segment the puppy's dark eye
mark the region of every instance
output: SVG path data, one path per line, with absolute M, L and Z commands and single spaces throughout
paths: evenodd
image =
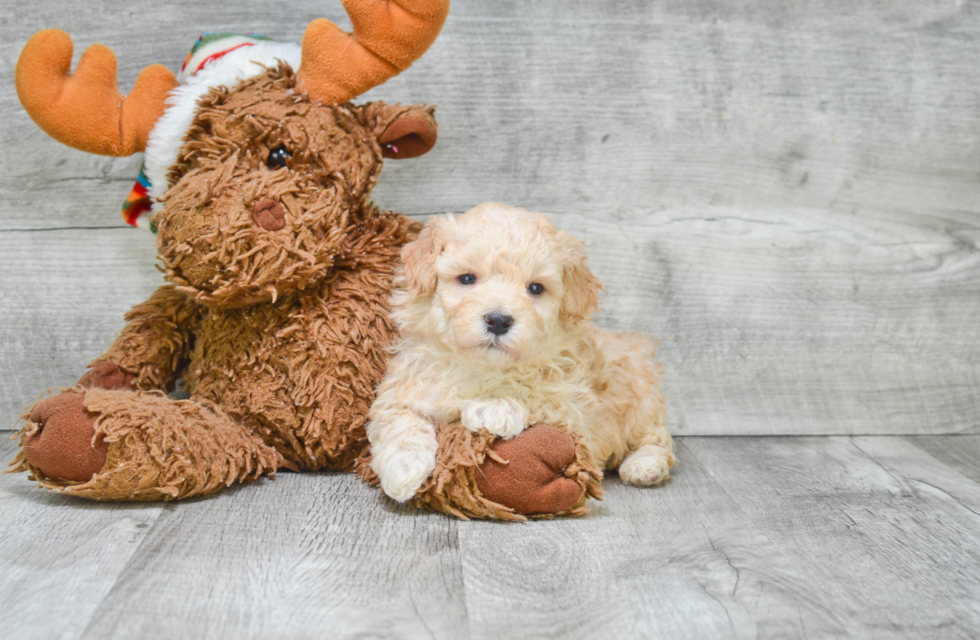
M 466 274 L 459 276 L 458 280 L 461 284 L 466 285 L 470 285 L 476 283 L 476 276 L 472 274 Z
M 528 287 L 529 293 L 536 296 L 540 295 L 545 291 L 544 286 L 539 283 L 531 283 Z
M 290 152 L 282 144 L 270 150 L 267 160 L 267 166 L 271 169 L 278 169 L 286 166 L 287 162 L 287 158 L 291 156 Z

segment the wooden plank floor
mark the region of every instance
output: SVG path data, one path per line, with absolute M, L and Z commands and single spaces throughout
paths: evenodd
M 640 490 L 606 478 L 607 498 L 585 519 L 517 524 L 466 522 L 392 505 L 371 489 L 344 474 L 288 474 L 206 498 L 165 505 L 101 505 L 39 491 L 21 475 L 0 476 L 0 576 L 0 599 L 5 605 L 5 638 L 350 638 L 590 638 L 864 637 L 969 638 L 980 632 L 980 436 L 888 437 L 838 437 L 679 438 L 680 467 L 667 487 Z M 0 452 L 8 460 L 15 448 L 4 440 Z

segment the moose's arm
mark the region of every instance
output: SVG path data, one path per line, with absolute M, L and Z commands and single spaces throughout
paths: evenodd
M 147 301 L 131 309 L 126 316 L 127 323 L 108 351 L 90 364 L 90 369 L 79 382 L 84 386 L 107 388 L 138 388 L 146 390 L 171 390 L 191 349 L 192 337 L 199 320 L 199 308 L 171 284 L 157 289 Z

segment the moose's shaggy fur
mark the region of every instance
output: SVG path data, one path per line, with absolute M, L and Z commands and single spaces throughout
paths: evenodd
M 285 66 L 249 80 L 233 90 L 214 89 L 206 98 L 172 176 L 175 183 L 165 197 L 166 207 L 153 218 L 159 229 L 160 256 L 170 282 L 127 316 L 128 323 L 110 350 L 92 364 L 111 363 L 130 378 L 136 390 L 70 389 L 84 395 L 84 408 L 99 417 L 91 427 L 108 444 L 107 465 L 88 482 L 66 482 L 50 477 L 29 461 L 32 438 L 40 428 L 27 413 L 17 469 L 28 469 L 47 485 L 96 499 L 168 499 L 210 492 L 233 481 L 285 467 L 295 469 L 350 469 L 366 445 L 364 426 L 376 384 L 383 374 L 394 329 L 388 319 L 391 283 L 401 247 L 415 236 L 420 226 L 409 218 L 376 209 L 366 200 L 382 166 L 381 133 L 395 120 L 408 116 L 434 122 L 431 109 L 378 104 L 317 106 L 296 93 L 293 72 Z M 281 205 L 284 227 L 269 232 L 252 219 L 256 203 L 269 199 Z M 169 390 L 178 376 L 183 374 L 192 400 L 176 401 L 152 392 Z M 271 170 L 265 163 L 270 150 L 281 144 L 291 153 L 286 167 Z

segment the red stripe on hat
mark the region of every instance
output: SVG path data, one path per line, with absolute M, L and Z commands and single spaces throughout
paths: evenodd
M 246 42 L 224 51 L 218 52 L 204 59 L 193 72 L 194 75 L 201 70 L 208 62 L 219 59 L 229 53 L 240 48 L 255 45 L 251 42 Z

